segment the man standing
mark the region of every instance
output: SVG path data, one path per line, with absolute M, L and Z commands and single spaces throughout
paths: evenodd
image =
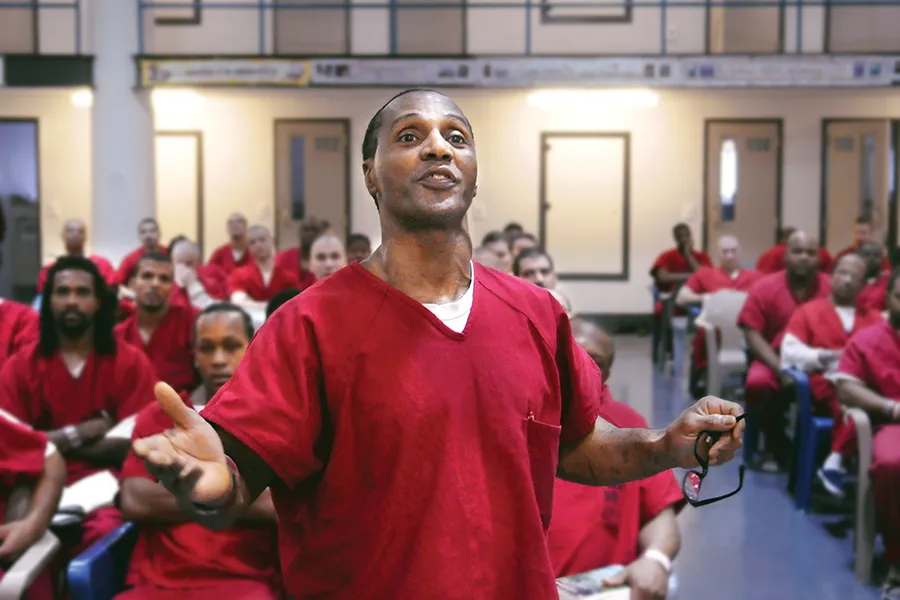
M 711 397 L 698 402 L 666 430 L 618 429 L 598 417 L 601 407 L 599 369 L 572 338 L 569 320 L 547 290 L 472 263 L 472 246 L 464 220 L 476 192 L 477 165 L 472 129 L 460 108 L 442 93 L 416 89 L 394 97 L 371 119 L 362 144 L 365 183 L 379 210 L 383 241 L 370 258 L 339 271 L 278 310 L 258 333 L 233 377 L 200 415 L 188 410 L 168 386 L 158 385 L 158 400 L 176 424 L 176 430 L 134 442 L 135 451 L 163 483 L 193 508 L 194 517 L 215 527 L 231 523 L 270 485 L 278 514 L 282 561 L 288 592 L 295 598 L 415 598 L 544 600 L 558 595 L 546 543 L 555 475 L 600 486 L 639 478 L 679 465 L 695 466 L 694 445 L 702 430 L 726 431 L 709 452 L 715 462 L 731 459 L 741 440 L 740 406 Z
M 63 225 L 62 238 L 66 256 L 85 256 L 85 247 L 87 235 L 87 229 L 85 223 L 79 219 L 70 219 Z M 88 258 L 95 264 L 106 282 L 112 284 L 115 278 L 115 270 L 107 259 L 98 255 L 92 255 Z M 50 265 L 45 265 L 38 274 L 37 287 L 37 292 L 42 293 Z

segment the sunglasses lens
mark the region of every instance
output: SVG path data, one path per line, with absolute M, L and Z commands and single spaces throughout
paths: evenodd
M 702 480 L 698 474 L 694 472 L 688 472 L 683 481 L 682 491 L 685 497 L 689 500 L 694 501 L 698 501 L 700 496 L 700 491 Z

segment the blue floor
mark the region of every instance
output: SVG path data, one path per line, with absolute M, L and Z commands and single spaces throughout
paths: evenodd
M 682 536 L 682 549 L 674 565 L 679 582 L 678 600 L 724 598 L 739 600 L 879 600 L 879 588 L 858 583 L 853 574 L 852 529 L 845 531 L 843 537 L 829 534 L 824 525 L 847 520 L 841 516 L 806 515 L 795 510 L 786 489 L 787 476 L 747 471 L 743 491 L 736 497 L 699 509 L 686 507 L 679 517 Z M 678 380 L 656 373 L 652 379 L 646 376 L 651 369 L 649 338 L 617 337 L 617 355 L 610 382 L 611 389 L 616 398 L 631 405 L 648 419 L 651 426 L 662 427 L 672 421 L 689 403 Z M 738 485 L 738 460 L 714 469 L 704 484 L 704 496 L 726 494 Z

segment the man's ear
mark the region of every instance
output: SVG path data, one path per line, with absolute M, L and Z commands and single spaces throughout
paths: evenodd
M 368 159 L 362 163 L 362 168 L 366 187 L 370 195 L 377 201 L 377 186 L 375 178 L 372 159 Z

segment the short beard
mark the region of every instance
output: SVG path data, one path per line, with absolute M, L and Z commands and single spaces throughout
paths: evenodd
M 138 307 L 143 311 L 149 313 L 155 314 L 163 311 L 165 307 L 165 303 L 161 303 L 157 305 L 147 305 L 138 303 Z
M 75 340 L 84 336 L 90 328 L 92 324 L 91 320 L 85 319 L 77 323 L 69 325 L 65 324 L 57 324 L 57 330 L 61 336 L 69 340 Z

